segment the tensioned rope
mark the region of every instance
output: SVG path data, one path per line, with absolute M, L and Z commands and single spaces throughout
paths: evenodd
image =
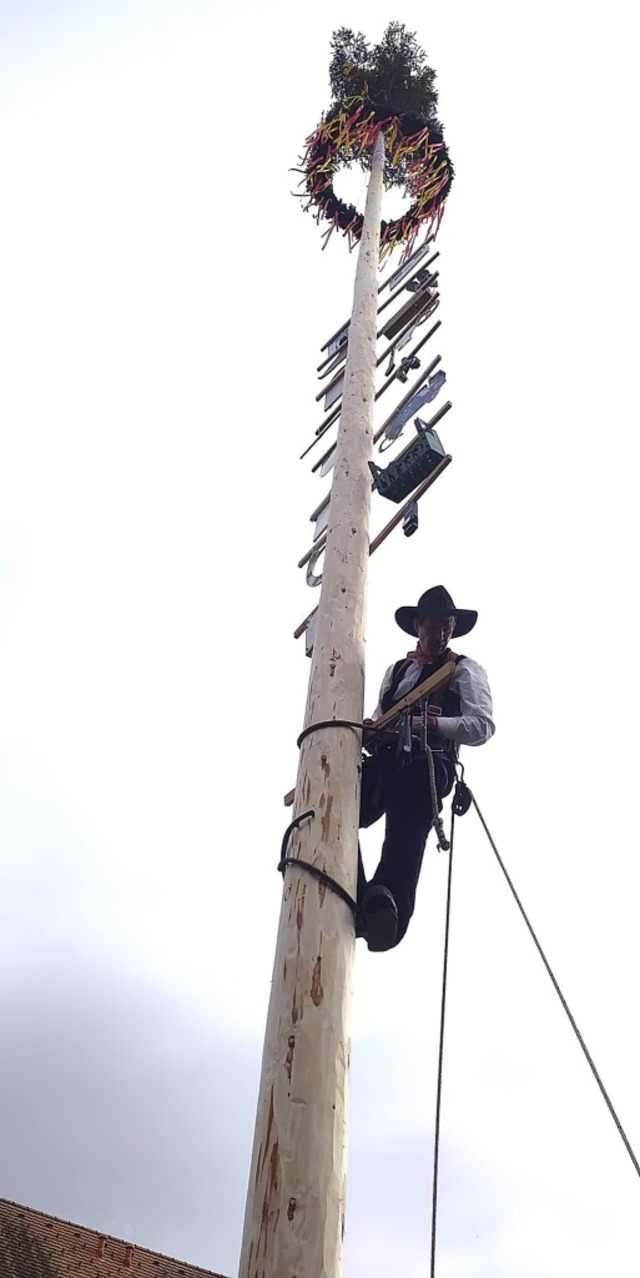
M 432 1200 L 430 1275 L 435 1278 L 436 1234 L 440 1135 L 441 1104 L 444 1050 L 444 1040 L 448 963 L 453 862 L 455 809 L 452 804 L 449 846 L 449 855 L 445 917 L 445 928 L 443 974 L 441 1000 L 436 1098 Z
M 595 1080 L 638 1176 L 640 1176 L 640 1163 L 633 1150 L 580 1031 L 543 950 L 497 848 L 483 815 L 472 792 L 470 792 L 472 803 L 479 817 L 497 860 L 529 932 L 581 1047 Z
M 446 905 L 445 910 L 445 928 L 436 1096 L 432 1201 L 430 1278 L 435 1278 L 435 1267 L 442 1089 L 444 1056 L 444 1043 L 452 887 L 454 828 L 455 816 L 464 814 L 472 804 L 477 813 L 502 872 L 569 1021 L 636 1172 L 640 1177 L 640 1165 L 580 1031 L 526 912 L 473 793 L 463 779 L 465 769 L 459 764 L 462 776 L 457 782 L 452 802 Z M 290 865 L 305 870 L 339 895 L 349 907 L 356 920 L 358 916 L 358 906 L 343 887 L 319 867 L 294 857 L 286 856 L 289 837 L 305 820 L 314 817 L 315 811 L 309 810 L 292 821 L 283 837 L 280 862 L 278 868 L 282 873 Z M 364 725 L 344 720 L 333 720 L 310 725 L 300 736 L 298 746 L 309 733 L 324 727 L 349 727 L 361 729 Z M 447 850 L 447 843 L 444 839 L 441 844 L 443 850 Z
M 587 1046 L 567 1003 L 495 843 L 488 826 L 473 793 L 464 781 L 458 781 L 452 804 L 450 846 L 445 913 L 445 930 L 440 1022 L 434 1139 L 434 1156 L 432 1202 L 430 1278 L 435 1278 L 435 1267 L 441 1107 L 444 1049 L 444 1040 L 451 908 L 454 834 L 454 815 L 461 815 L 473 804 L 507 883 L 570 1023 L 636 1172 L 640 1177 L 640 1165 L 613 1105 Z

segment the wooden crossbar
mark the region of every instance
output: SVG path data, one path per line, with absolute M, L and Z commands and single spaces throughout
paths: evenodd
M 370 544 L 369 551 L 370 555 L 374 553 L 402 519 L 413 502 L 418 501 L 452 461 L 451 455 L 446 454 L 434 469 L 397 509 L 394 515 L 374 538 Z M 299 625 L 293 633 L 293 637 L 297 639 L 304 633 L 311 618 L 317 610 L 317 605 Z M 298 566 L 304 566 L 315 550 L 326 544 L 326 535 L 322 534 L 318 541 L 307 555 L 299 562 Z M 452 406 L 449 401 L 441 411 L 440 416 Z M 440 419 L 437 415 L 426 425 L 430 426 Z
M 341 415 L 341 403 L 335 408 L 333 408 L 315 432 L 316 437 L 307 447 L 299 457 L 303 460 Z M 438 320 L 429 331 L 407 354 L 404 358 L 411 361 L 419 351 L 441 325 L 442 321 Z M 398 376 L 402 366 L 402 361 L 376 392 L 374 398 L 375 403 L 381 397 Z M 334 443 L 312 468 L 313 473 L 319 469 L 329 456 L 335 446 Z M 433 304 L 431 309 L 427 306 L 424 317 L 425 323 L 439 304 L 439 297 L 432 298 Z M 425 375 L 416 382 L 413 388 L 414 392 L 421 385 Z M 392 416 L 398 411 L 399 405 Z M 405 402 L 406 396 L 401 402 Z
M 419 253 L 423 256 L 425 247 L 435 239 L 435 235 L 430 235 L 427 239 L 407 260 L 402 267 L 398 268 L 398 270 L 388 277 L 386 281 L 381 284 L 378 289 L 378 295 L 400 274 L 402 270 L 406 270 Z M 348 325 L 349 321 L 345 321 L 324 344 L 321 348 L 322 352 L 337 338 L 344 328 Z M 398 293 L 402 291 L 402 289 L 398 289 Z M 427 265 L 427 262 L 422 265 Z M 418 268 L 423 270 L 423 267 Z

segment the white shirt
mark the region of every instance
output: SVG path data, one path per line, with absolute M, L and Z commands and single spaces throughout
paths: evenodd
M 460 699 L 460 715 L 455 717 L 439 716 L 438 721 L 438 733 L 458 745 L 478 746 L 485 743 L 491 738 L 495 731 L 491 693 L 486 672 L 483 667 L 471 658 L 463 657 L 457 662 L 455 673 L 448 686 Z M 395 692 L 397 701 L 413 689 L 425 672 L 425 668 L 412 659 Z M 391 686 L 394 663 L 385 673 L 373 719 L 379 718 L 382 713 L 381 704 L 384 696 Z

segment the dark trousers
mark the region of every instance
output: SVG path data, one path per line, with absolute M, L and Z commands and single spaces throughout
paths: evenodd
M 433 818 L 428 762 L 425 755 L 416 755 L 407 763 L 401 764 L 393 749 L 382 749 L 373 757 L 364 756 L 359 828 L 367 828 L 385 814 L 386 826 L 380 861 L 371 882 L 385 885 L 393 894 L 398 910 L 398 934 L 396 944 L 403 938 L 414 910 L 416 893 L 426 840 Z M 435 778 L 440 810 L 443 798 L 451 791 L 455 778 L 453 754 L 446 751 L 434 751 Z M 358 867 L 358 901 L 362 900 L 367 883 L 359 850 Z

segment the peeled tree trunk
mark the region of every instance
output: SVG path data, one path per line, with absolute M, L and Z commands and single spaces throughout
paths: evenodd
M 339 1278 L 342 1270 L 347 1143 L 351 989 L 355 936 L 352 915 L 347 905 L 330 889 L 303 870 L 287 866 L 266 1031 L 239 1274 L 239 1278 Z M 344 389 L 331 496 L 331 511 L 304 726 L 337 718 L 362 723 L 364 695 L 364 623 L 366 578 L 369 554 L 370 472 L 375 384 L 377 292 L 384 143 L 381 133 L 375 147 L 356 273 Z M 300 751 L 294 817 L 312 809 L 315 815 L 291 835 L 287 853 L 321 867 L 355 898 L 361 767 L 361 732 L 350 728 L 323 728 L 306 737 Z

